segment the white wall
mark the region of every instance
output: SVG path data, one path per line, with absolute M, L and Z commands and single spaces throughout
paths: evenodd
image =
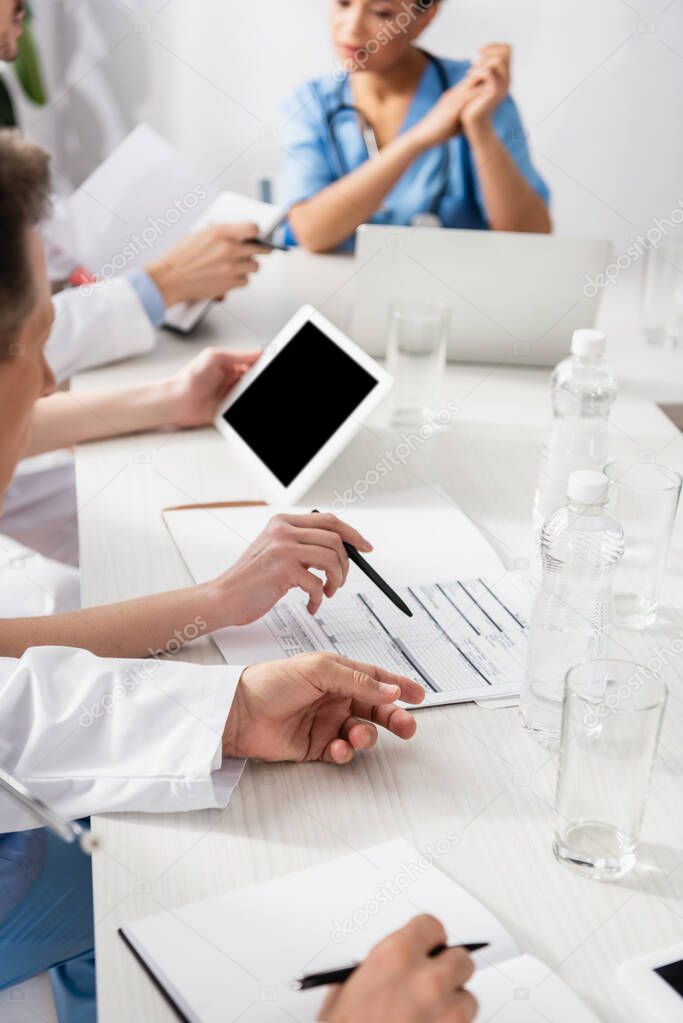
M 76 183 L 138 119 L 144 118 L 182 149 L 191 153 L 225 187 L 252 192 L 257 176 L 276 173 L 282 153 L 263 129 L 278 126 L 280 101 L 298 82 L 333 66 L 327 28 L 328 0 L 167 0 L 34 0 L 53 101 L 47 113 L 27 113 L 27 127 L 56 149 L 63 188 Z M 494 39 L 508 40 L 515 46 L 514 93 L 521 106 L 539 168 L 552 185 L 556 228 L 564 233 L 612 237 L 620 248 L 637 232 L 651 227 L 651 217 L 665 217 L 683 198 L 683 0 L 465 0 L 444 0 L 444 10 L 424 41 L 432 50 L 446 56 L 470 56 L 479 44 Z

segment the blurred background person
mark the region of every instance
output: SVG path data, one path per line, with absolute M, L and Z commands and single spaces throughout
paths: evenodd
M 549 189 L 532 164 L 518 108 L 509 94 L 511 50 L 505 43 L 483 46 L 475 63 L 432 56 L 417 45 L 420 36 L 438 15 L 443 0 L 423 0 L 406 5 L 398 0 L 331 0 L 331 28 L 338 61 L 333 73 L 306 83 L 285 103 L 283 203 L 291 207 L 289 239 L 317 252 L 352 247 L 355 228 L 366 222 L 401 225 L 426 224 L 464 228 L 540 232 L 550 232 Z

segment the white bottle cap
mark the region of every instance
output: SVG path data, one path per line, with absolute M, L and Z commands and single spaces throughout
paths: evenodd
M 598 358 L 605 354 L 607 339 L 606 334 L 602 331 L 591 329 L 579 329 L 574 331 L 571 344 L 571 353 L 581 358 Z
M 567 496 L 570 502 L 589 505 L 605 503 L 608 497 L 609 485 L 609 480 L 602 471 L 590 470 L 579 470 L 571 473 L 568 483 Z

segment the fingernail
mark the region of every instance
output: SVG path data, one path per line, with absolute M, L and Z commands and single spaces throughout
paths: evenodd
M 381 693 L 388 695 L 397 696 L 400 692 L 400 688 L 398 685 L 394 685 L 386 683 L 380 683 L 379 689 Z

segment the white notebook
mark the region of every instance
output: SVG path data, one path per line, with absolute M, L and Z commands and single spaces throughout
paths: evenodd
M 391 494 L 349 509 L 344 517 L 376 545 L 368 559 L 411 609 L 414 617 L 406 617 L 352 564 L 346 585 L 312 617 L 306 611 L 307 596 L 298 590 L 290 591 L 268 615 L 252 625 L 221 630 L 213 636 L 228 663 L 245 664 L 319 650 L 335 652 L 412 677 L 426 688 L 425 706 L 472 701 L 515 700 L 524 676 L 531 591 L 515 573 L 507 573 L 499 557 L 470 520 L 460 510 L 434 492 L 411 490 Z M 207 582 L 239 558 L 279 508 L 266 506 L 196 508 L 165 511 L 165 522 L 196 583 Z M 310 512 L 305 507 L 286 509 L 290 512 Z
M 303 1023 L 316 1020 L 325 990 L 294 991 L 292 981 L 303 974 L 341 967 L 362 960 L 378 941 L 424 911 L 438 916 L 447 928 L 449 944 L 489 942 L 489 947 L 476 954 L 477 971 L 469 986 L 480 1003 L 479 1023 L 598 1023 L 597 1018 L 545 964 L 531 956 L 521 955 L 513 940 L 489 910 L 438 869 L 439 846 L 429 855 L 420 855 L 407 842 L 397 839 L 285 877 L 134 922 L 121 930 L 121 936 L 171 1003 L 181 1019 L 193 1023 L 219 1023 L 239 1017 L 240 1023 L 289 1023 L 292 1018 Z

